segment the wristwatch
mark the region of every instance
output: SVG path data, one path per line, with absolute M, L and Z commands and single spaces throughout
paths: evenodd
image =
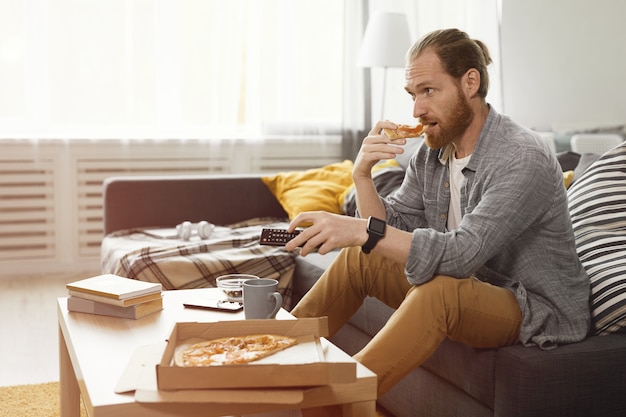
M 362 251 L 367 254 L 375 247 L 377 243 L 385 234 L 386 226 L 386 222 L 377 218 L 369 216 L 367 226 L 367 232 L 369 236 L 368 240 L 362 247 Z

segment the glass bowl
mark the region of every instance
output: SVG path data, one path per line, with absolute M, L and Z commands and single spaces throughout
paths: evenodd
M 227 297 L 228 301 L 235 302 L 242 302 L 243 296 L 243 282 L 252 279 L 259 279 L 259 277 L 253 275 L 243 274 L 228 274 L 216 278 L 216 283 L 217 287 L 221 289 Z

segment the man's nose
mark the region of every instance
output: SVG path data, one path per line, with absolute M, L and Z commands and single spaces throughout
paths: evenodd
M 413 117 L 416 118 L 421 118 L 426 112 L 425 105 L 424 107 L 424 102 L 418 98 L 417 97 L 414 101 L 413 112 Z

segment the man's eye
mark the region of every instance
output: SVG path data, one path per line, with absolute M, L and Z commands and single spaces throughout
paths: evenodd
M 432 88 L 425 88 L 425 91 L 426 95 L 431 95 L 434 91 L 434 89 Z

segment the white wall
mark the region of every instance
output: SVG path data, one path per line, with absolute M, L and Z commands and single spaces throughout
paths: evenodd
M 545 130 L 555 127 L 559 130 L 564 127 L 580 128 L 615 125 L 626 122 L 626 27 L 624 20 L 626 13 L 626 2 L 622 0 L 502 0 L 502 47 L 504 112 L 523 124 L 536 129 Z

